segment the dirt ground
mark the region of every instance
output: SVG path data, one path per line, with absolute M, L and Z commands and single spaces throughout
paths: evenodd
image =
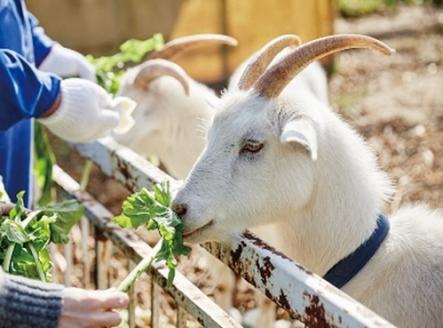
M 401 7 L 397 10 L 356 19 L 337 19 L 336 29 L 337 33 L 363 33 L 376 36 L 397 50 L 396 54 L 390 57 L 363 50 L 349 51 L 336 56 L 334 71 L 329 81 L 330 100 L 332 107 L 363 135 L 378 154 L 380 166 L 386 171 L 391 178 L 396 190 L 392 200 L 387 206 L 387 213 L 394 211 L 403 204 L 413 202 L 424 201 L 436 208 L 443 208 L 443 14 L 443 10 L 429 7 Z M 102 202 L 112 209 L 116 214 L 119 210 L 121 198 L 128 193 L 111 180 L 94 175 L 91 185 L 91 191 Z M 183 268 L 187 276 L 207 293 L 211 295 L 214 291 L 210 276 L 204 269 L 204 265 L 194 258 L 192 267 Z M 236 305 L 242 312 L 255 306 L 252 290 L 246 283 L 240 283 L 235 298 Z M 121 256 L 117 255 L 112 260 L 111 280 L 120 280 L 125 273 L 125 263 Z M 138 299 L 145 308 L 149 302 L 149 285 L 145 277 L 144 282 L 138 284 Z M 162 305 L 166 316 L 162 319 L 166 328 L 166 321 L 174 321 L 172 310 L 174 306 L 170 299 L 163 298 Z M 78 268 L 74 284 L 81 285 L 82 273 Z M 79 167 L 71 167 L 69 172 L 79 174 Z M 278 312 L 280 319 L 288 316 L 282 311 Z M 144 311 L 144 319 L 149 320 L 148 311 Z
M 390 207 L 391 211 L 404 203 L 424 201 L 437 208 L 443 208 L 443 50 L 443 10 L 434 8 L 412 7 L 401 7 L 398 11 L 385 16 L 378 15 L 352 20 L 338 20 L 337 25 L 337 32 L 344 33 L 369 33 L 375 35 L 395 49 L 397 53 L 389 58 L 367 51 L 352 51 L 340 54 L 336 59 L 336 72 L 330 80 L 330 98 L 333 108 L 343 115 L 356 128 L 362 133 L 377 153 L 381 167 L 389 174 L 396 188 L 396 193 Z M 410 27 L 414 21 L 414 30 Z

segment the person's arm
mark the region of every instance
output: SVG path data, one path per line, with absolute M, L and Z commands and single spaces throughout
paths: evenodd
M 60 93 L 60 88 L 61 80 L 54 75 L 37 70 L 32 64 L 28 63 L 24 57 L 13 51 L 5 49 L 0 49 L 0 104 L 2 104 L 0 111 L 0 130 L 5 130 L 21 120 L 33 117 L 39 117 L 49 109 L 54 103 Z
M 4 274 L 0 269 L 0 328 L 23 327 L 44 327 L 48 328 L 57 327 L 62 307 L 62 300 L 63 286 L 52 284 L 46 284 L 31 280 Z
M 71 49 L 66 48 L 50 39 L 44 32 L 43 28 L 38 25 L 38 21 L 32 14 L 27 12 L 32 29 L 34 52 L 34 54 L 36 65 L 40 70 L 53 73 L 65 78 L 70 77 L 78 77 L 96 82 L 95 69 L 86 59 L 83 55 Z
M 20 55 L 10 50 L 0 49 L 0 130 L 6 130 L 21 120 L 31 118 L 37 118 L 58 136 L 69 141 L 78 142 L 89 142 L 108 135 L 118 124 L 120 119 L 119 113 L 113 110 L 115 106 L 111 96 L 103 89 L 92 82 L 80 79 L 67 79 L 62 81 L 54 75 L 40 71 L 30 64 Z
M 126 294 L 112 289 L 91 291 L 78 288 L 66 288 L 60 285 L 46 283 L 6 274 L 0 268 L 0 328 L 10 328 L 15 327 L 28 328 L 79 328 L 83 327 L 96 328 L 118 326 L 121 320 L 119 313 L 112 311 L 116 309 L 125 308 L 128 304 L 129 300 Z

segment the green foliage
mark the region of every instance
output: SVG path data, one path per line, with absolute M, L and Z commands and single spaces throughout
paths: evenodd
M 432 4 L 437 5 L 442 4 L 443 0 L 338 0 L 338 6 L 341 14 L 347 17 L 352 17 L 366 15 L 371 13 L 393 8 L 402 3 L 410 5 Z
M 51 238 L 51 242 L 56 243 L 67 243 L 69 240 L 69 233 L 73 226 L 79 221 L 83 214 L 83 208 L 77 201 L 73 200 L 68 200 L 61 203 L 52 204 L 45 207 L 42 210 L 46 215 L 51 216 L 56 216 L 57 220 L 54 221 L 50 226 Z
M 24 192 L 20 192 L 17 196 L 17 203 L 7 216 L 0 216 L 0 259 L 2 262 L 3 270 L 12 274 L 38 279 L 45 281 L 51 281 L 50 270 L 52 266 L 47 248 L 50 243 L 65 243 L 68 241 L 70 229 L 79 221 L 83 214 L 83 207 L 74 200 L 67 201 L 57 204 L 47 206 L 31 212 L 25 209 L 23 201 L 23 196 Z
M 97 82 L 110 93 L 115 95 L 119 88 L 120 84 L 120 79 L 128 65 L 129 64 L 139 63 L 149 52 L 159 50 L 164 44 L 163 38 L 161 34 L 156 34 L 151 38 L 143 41 L 132 39 L 125 41 L 120 47 L 120 52 L 117 53 L 111 56 L 104 56 L 95 58 L 91 55 L 86 56 L 89 61 L 93 64 L 96 69 Z
M 136 228 L 144 224 L 148 230 L 158 230 L 162 239 L 161 246 L 155 257 L 155 261 L 160 261 L 165 260 L 166 264 L 169 269 L 168 282 L 168 286 L 173 282 L 177 263 L 175 257 L 182 255 L 188 255 L 191 248 L 184 246 L 183 237 L 184 225 L 182 220 L 171 210 L 171 197 L 169 183 L 163 183 L 153 187 L 153 191 L 151 192 L 143 188 L 142 190 L 128 197 L 124 202 L 122 208 L 122 214 L 114 218 L 114 222 L 120 226 L 126 228 Z
M 43 206 L 51 202 L 53 198 L 53 190 L 52 169 L 56 162 L 55 156 L 44 127 L 39 122 L 35 121 L 34 128 L 34 172 L 36 176 L 37 184 L 42 192 L 37 204 Z

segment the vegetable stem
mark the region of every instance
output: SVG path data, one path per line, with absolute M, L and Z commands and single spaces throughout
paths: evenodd
M 32 220 L 38 216 L 41 212 L 40 210 L 37 210 L 33 211 L 28 215 L 26 219 L 21 222 L 23 229 L 27 229 L 26 228 Z
M 3 263 L 3 271 L 5 272 L 9 272 L 9 270 L 10 264 L 15 247 L 15 243 L 9 245 L 8 249 L 7 249 Z
M 92 168 L 92 162 L 91 160 L 87 160 L 85 163 L 82 174 L 80 182 L 80 191 L 85 191 L 87 186 L 89 182 L 90 177 Z
M 38 254 L 33 245 L 29 243 L 27 246 L 28 249 L 31 253 L 33 257 L 36 264 L 36 266 L 40 279 L 42 282 L 46 282 L 46 277 L 40 261 Z
M 160 250 L 162 244 L 162 240 L 160 240 L 154 247 L 151 255 L 145 258 L 137 264 L 137 265 L 119 285 L 116 289 L 123 292 L 127 292 L 131 287 L 134 283 L 137 278 L 144 272 L 148 270 L 151 266 L 153 261 Z

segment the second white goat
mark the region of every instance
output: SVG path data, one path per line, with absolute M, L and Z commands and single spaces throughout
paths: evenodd
M 180 38 L 167 43 L 162 49 L 155 53 L 144 63 L 128 70 L 122 78 L 122 84 L 117 96 L 130 97 L 138 103 L 133 115 L 136 124 L 129 132 L 123 135 L 115 135 L 115 139 L 120 143 L 131 148 L 142 156 L 156 155 L 170 174 L 178 178 L 185 177 L 203 148 L 204 144 L 204 134 L 213 116 L 212 106 L 218 99 L 214 91 L 189 77 L 181 67 L 171 61 L 188 49 L 203 45 L 218 44 L 233 46 L 237 44 L 236 40 L 228 36 L 216 34 L 200 34 Z
M 371 48 L 389 55 L 393 50 L 373 38 L 356 35 L 338 35 L 310 42 L 292 51 L 255 80 L 256 75 L 250 72 L 260 67 L 259 61 L 243 74 L 252 78 L 240 79 L 239 89 L 225 94 L 208 133 L 208 139 L 204 150 L 174 201 L 174 207 L 185 223 L 185 235 L 189 242 L 216 240 L 229 244 L 232 234 L 271 223 L 280 237 L 273 245 L 322 277 L 341 260 L 345 259 L 381 229 L 378 222 L 384 222 L 386 234 L 372 258 L 368 259 L 364 267 L 342 287 L 344 291 L 396 325 L 403 327 L 441 327 L 443 316 L 443 215 L 422 205 L 402 208 L 387 221 L 380 219 L 384 201 L 392 191 L 389 180 L 379 168 L 373 153 L 358 134 L 323 103 L 304 90 L 288 92 L 285 88 L 296 75 L 311 62 L 331 53 L 351 48 Z

